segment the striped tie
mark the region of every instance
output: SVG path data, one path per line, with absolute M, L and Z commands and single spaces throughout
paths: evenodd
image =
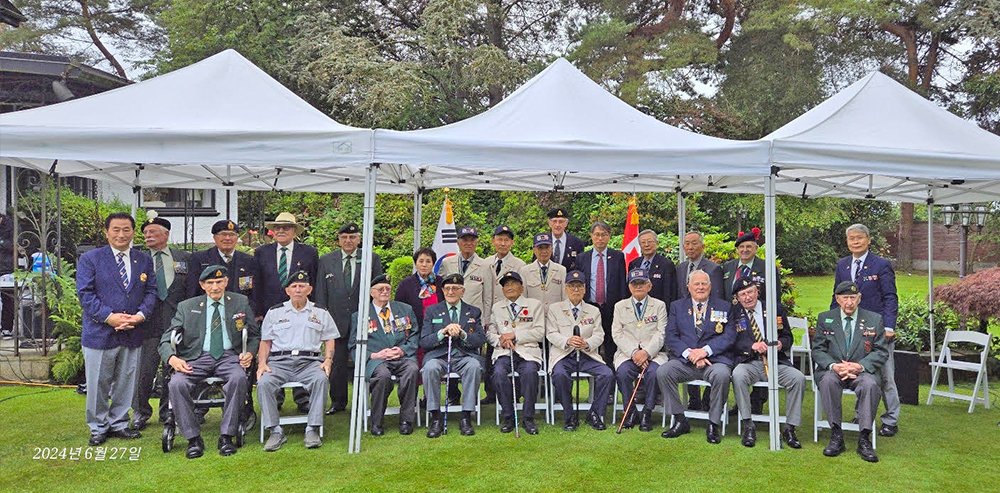
M 217 301 L 213 303 L 214 310 L 211 321 L 210 340 L 210 354 L 213 358 L 218 359 L 224 354 L 224 344 L 222 330 L 222 320 L 220 308 L 221 303 Z
M 119 273 L 123 288 L 127 288 L 129 284 L 129 278 L 128 274 L 124 260 L 125 253 L 120 251 L 117 255 L 117 264 Z
M 278 265 L 278 273 L 279 281 L 283 287 L 287 279 L 288 274 L 287 269 L 287 247 L 281 247 L 281 253 Z

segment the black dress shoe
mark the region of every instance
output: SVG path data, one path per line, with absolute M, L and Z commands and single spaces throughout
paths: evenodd
M 372 436 L 380 436 L 384 435 L 384 430 L 381 424 L 371 424 L 370 428 L 370 432 Z
M 123 428 L 123 429 L 111 431 L 110 436 L 117 438 L 126 439 L 136 439 L 141 438 L 141 434 L 139 431 L 129 428 Z
M 742 440 L 741 442 L 743 446 L 750 448 L 754 447 L 756 443 L 756 435 L 755 428 L 751 420 L 744 420 L 743 427 L 742 436 Z
M 572 432 L 577 430 L 577 426 L 571 421 L 564 421 L 563 431 Z
M 652 413 L 652 409 L 646 409 L 641 413 L 640 417 L 639 430 L 642 432 L 648 432 L 652 430 L 653 426 L 651 417 Z
M 473 426 L 470 419 L 462 417 L 459 422 L 460 434 L 464 436 L 471 436 L 475 434 Z
M 538 428 L 533 418 L 529 418 L 524 420 L 524 427 L 526 432 L 530 435 L 538 435 Z
M 674 424 L 667 430 L 662 433 L 660 437 L 667 438 L 675 438 L 688 433 L 691 431 L 690 425 L 687 419 L 675 419 Z
M 132 429 L 137 430 L 142 430 L 146 428 L 148 424 L 149 416 L 137 415 L 133 417 Z
M 898 432 L 898 426 L 894 425 L 889 425 L 883 424 L 880 428 L 878 432 L 880 436 L 889 437 L 895 436 Z
M 788 425 L 782 432 L 782 438 L 788 446 L 794 449 L 801 449 L 801 444 L 796 435 L 794 426 Z
M 721 437 L 719 431 L 720 425 L 713 423 L 709 422 L 706 432 L 706 438 L 707 442 L 713 444 L 717 444 L 721 443 Z
M 440 437 L 443 431 L 443 424 L 441 418 L 437 419 L 432 419 L 428 426 L 428 430 L 426 434 L 427 438 L 435 438 Z
M 399 431 L 401 435 L 408 435 L 412 434 L 413 430 L 413 424 L 408 421 L 401 421 L 399 425 Z
M 875 463 L 879 461 L 871 442 L 870 437 L 863 433 L 862 434 L 858 441 L 857 452 L 865 461 Z
M 232 436 L 223 434 L 224 435 L 220 435 L 218 442 L 218 448 L 220 456 L 230 456 L 236 453 L 237 449 L 233 441 Z
M 501 433 L 511 433 L 514 429 L 514 423 L 512 417 L 504 417 L 501 423 L 500 429 Z
M 587 422 L 594 430 L 601 431 L 606 429 L 606 426 L 604 422 L 602 417 L 595 413 L 589 413 L 587 416 Z
M 845 451 L 846 449 L 844 442 L 842 431 L 836 430 L 831 435 L 830 441 L 826 448 L 822 451 L 824 455 L 830 457 L 834 457 L 839 455 Z
M 341 411 L 345 410 L 345 407 L 334 405 L 327 410 L 325 412 L 326 415 L 333 415 Z
M 634 410 L 627 415 L 623 421 L 622 429 L 630 429 L 635 426 L 636 416 L 637 413 Z
M 202 456 L 204 452 L 204 442 L 200 436 L 196 436 L 196 437 L 189 439 L 186 453 L 186 457 L 189 459 L 197 458 Z
M 104 443 L 107 439 L 107 434 L 103 433 L 91 433 L 90 437 L 88 442 L 89 446 L 98 446 Z

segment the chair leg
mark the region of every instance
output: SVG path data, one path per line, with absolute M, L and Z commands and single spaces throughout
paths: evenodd
M 951 368 L 947 368 L 947 372 L 949 385 L 949 390 L 950 394 L 955 392 L 954 385 L 953 372 Z M 954 402 L 954 398 L 949 397 L 950 402 Z
M 939 372 L 941 367 L 935 366 L 932 373 L 932 380 L 927 402 L 927 405 L 931 405 L 933 401 L 934 396 L 934 392 L 938 381 Z
M 968 413 L 973 413 L 975 404 L 976 404 L 979 394 L 980 386 L 982 381 L 983 373 L 982 368 L 978 373 L 974 386 L 972 394 L 972 398 L 970 399 L 970 403 Z

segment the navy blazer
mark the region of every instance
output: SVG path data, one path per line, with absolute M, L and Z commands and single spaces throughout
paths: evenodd
M 731 350 L 731 356 L 735 364 L 746 363 L 756 359 L 760 359 L 760 354 L 752 350 L 752 345 L 756 342 L 752 331 L 749 317 L 745 309 L 738 302 L 732 306 L 731 318 L 736 320 L 735 328 L 736 334 L 733 346 Z M 788 324 L 786 309 L 779 303 L 777 307 L 778 319 L 778 340 L 781 344 L 781 349 L 778 353 L 778 363 L 791 366 L 792 364 L 789 358 L 790 349 L 793 344 L 793 335 Z M 766 326 L 759 328 L 765 341 L 768 341 L 766 330 Z M 766 324 L 767 317 L 766 308 L 764 308 L 764 319 Z
M 414 313 L 419 327 L 423 327 L 424 311 L 423 300 L 419 298 L 420 284 L 417 274 L 413 274 L 401 280 L 396 288 L 395 301 L 408 304 L 412 309 Z M 436 303 L 444 301 L 442 286 L 442 278 L 436 275 L 433 280 L 436 287 Z
M 694 324 L 692 302 L 690 298 L 682 298 L 670 304 L 667 323 L 665 331 L 665 350 L 669 352 L 671 358 L 683 359 L 687 364 L 693 365 L 683 357 L 683 352 L 690 348 L 700 348 L 708 345 L 712 350 L 712 355 L 708 359 L 713 363 L 733 364 L 730 352 L 736 337 L 735 325 L 736 319 L 730 316 L 732 305 L 726 301 L 716 298 L 711 298 L 707 301 L 706 318 L 703 323 L 704 329 L 699 338 Z M 717 332 L 717 323 L 711 321 L 712 311 L 726 313 L 726 321 L 722 323 L 722 333 Z
M 240 293 L 253 300 L 253 292 L 258 281 L 257 276 L 258 270 L 252 256 L 234 249 L 233 258 L 227 267 L 229 282 L 225 291 Z M 199 278 L 202 271 L 210 265 L 225 265 L 217 247 L 213 246 L 203 251 L 192 253 L 188 265 L 190 274 L 186 281 L 186 299 L 205 294 L 199 283 Z M 249 280 L 249 284 L 244 289 L 240 289 L 240 278 Z
M 889 330 L 895 330 L 898 311 L 898 299 L 894 271 L 889 261 L 869 251 L 856 281 L 862 296 L 858 307 L 881 315 L 884 327 Z M 853 257 L 850 255 L 839 259 L 835 273 L 834 289 L 842 281 L 851 280 Z M 831 309 L 839 308 L 834 294 L 831 303 Z
M 619 301 L 632 295 L 627 288 L 624 255 L 621 251 L 610 248 L 606 248 L 605 271 L 606 279 L 605 283 L 606 297 L 605 304 L 612 306 Z M 583 272 L 586 279 L 585 301 L 591 301 L 590 282 L 592 276 L 591 269 L 591 262 L 594 250 L 590 249 L 577 257 L 577 269 Z
M 139 328 L 117 332 L 104 321 L 113 313 L 125 313 L 133 315 L 141 311 L 146 318 L 152 317 L 157 301 L 157 287 L 153 262 L 149 255 L 135 248 L 130 248 L 131 274 L 128 288 L 122 286 L 116 259 L 111 247 L 107 245 L 87 252 L 80 257 L 76 274 L 77 292 L 83 310 L 81 344 L 91 349 L 110 349 L 121 346 L 133 348 L 141 346 L 145 333 Z
M 289 299 L 278 276 L 277 267 L 277 242 L 256 247 L 253 258 L 258 270 L 258 276 L 253 290 L 254 312 L 260 314 L 266 314 L 268 309 Z M 315 248 L 299 241 L 295 241 L 288 273 L 289 277 L 298 270 L 304 270 L 310 275 L 311 285 L 315 286 L 318 260 L 318 254 Z M 337 325 L 346 329 L 348 325 Z
M 709 275 L 711 284 L 711 297 L 716 298 L 725 299 L 725 292 L 723 282 L 723 275 L 721 267 L 716 263 L 704 257 L 703 256 L 695 270 L 703 270 Z M 686 260 L 677 266 L 677 299 L 690 298 L 690 293 L 687 286 L 687 272 L 689 268 L 690 260 Z
M 672 260 L 658 253 L 653 256 L 648 274 L 652 285 L 649 295 L 664 302 L 667 306 L 678 297 L 677 293 L 676 268 Z M 628 271 L 641 267 L 644 258 L 641 255 L 637 258 L 632 260 L 628 267 Z
M 722 266 L 725 300 L 733 302 L 734 295 L 733 290 L 736 279 L 736 274 L 737 268 L 740 264 L 739 258 L 726 261 Z M 766 276 L 766 266 L 765 261 L 756 256 L 751 265 L 750 277 L 760 286 L 760 293 L 759 298 L 763 303 L 766 298 L 766 293 L 764 284 Z M 776 289 L 778 293 L 778 299 L 780 302 L 781 284 L 780 273 L 776 272 Z
M 426 361 L 431 358 L 446 358 L 448 338 L 438 340 L 438 331 L 454 322 L 459 324 L 467 335 L 465 339 L 456 338 L 452 342 L 453 355 L 456 349 L 462 356 L 473 356 L 479 358 L 480 349 L 487 341 L 481 318 L 481 310 L 471 304 L 462 302 L 458 320 L 452 321 L 448 312 L 448 306 L 445 301 L 429 307 L 425 312 L 421 332 L 420 345 L 425 351 L 424 357 Z

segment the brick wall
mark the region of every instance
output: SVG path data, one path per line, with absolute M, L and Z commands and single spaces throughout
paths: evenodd
M 934 241 L 933 247 L 934 269 L 941 271 L 958 271 L 958 265 L 960 245 L 960 227 L 954 226 L 950 229 L 939 223 L 935 223 L 933 227 Z M 976 233 L 973 226 L 968 234 L 967 253 L 972 271 L 997 266 L 1000 262 L 1000 247 L 996 243 L 987 241 L 983 236 Z M 911 251 L 915 269 L 923 270 L 927 268 L 927 224 L 923 221 L 915 221 L 913 229 L 914 235 Z M 898 239 L 896 230 L 886 235 L 889 246 L 889 255 L 897 258 Z

